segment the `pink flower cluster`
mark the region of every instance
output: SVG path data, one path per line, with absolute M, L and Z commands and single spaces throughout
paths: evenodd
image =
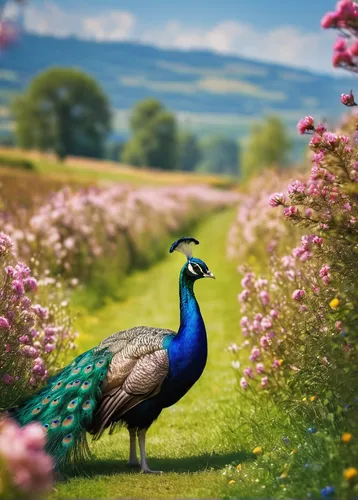
M 7 498 L 30 497 L 41 496 L 49 491 L 52 485 L 53 477 L 53 465 L 51 457 L 44 452 L 44 448 L 46 443 L 46 434 L 40 425 L 35 423 L 21 428 L 12 420 L 3 418 L 0 422 L 0 483 L 2 487 L 2 495 Z
M 242 290 L 238 297 L 241 307 L 242 317 L 240 323 L 244 340 L 232 353 L 242 362 L 236 371 L 241 389 L 256 388 L 275 389 L 275 394 L 293 378 L 300 379 L 303 389 L 306 383 L 312 384 L 312 370 L 315 365 L 315 381 L 319 370 L 323 378 L 333 364 L 344 363 L 348 354 L 353 365 L 355 355 L 351 344 L 346 341 L 347 332 L 356 329 L 354 315 L 350 314 L 356 301 L 355 275 L 353 271 L 357 260 L 354 242 L 357 236 L 358 202 L 354 187 L 358 178 L 356 152 L 348 136 L 327 131 L 323 125 L 316 126 L 311 116 L 301 122 L 299 129 L 305 128 L 313 135 L 309 145 L 313 153 L 311 174 L 307 180 L 294 180 L 289 183 L 286 192 L 281 189 L 269 197 L 254 185 L 247 197 L 251 197 L 250 207 L 254 207 L 258 197 L 265 197 L 268 207 L 282 207 L 283 211 L 272 210 L 280 213 L 280 219 L 275 221 L 285 227 L 281 232 L 280 246 L 267 247 L 265 241 L 277 235 L 266 223 L 266 216 L 263 211 L 253 212 L 257 218 L 253 240 L 245 243 L 246 226 L 250 218 L 238 217 L 234 224 L 236 237 L 242 248 L 236 251 L 234 246 L 231 256 L 241 260 L 246 255 L 254 256 L 261 267 L 265 259 L 261 249 L 266 249 L 267 268 L 264 277 L 260 277 L 249 268 L 240 266 L 243 277 L 241 282 Z M 303 234 L 289 222 L 309 227 L 312 232 Z M 246 367 L 244 361 L 246 354 L 248 359 Z M 238 214 L 244 209 L 239 205 Z M 317 359 L 322 362 L 316 367 Z
M 2 342 L 0 348 L 0 383 L 3 394 L 7 392 L 14 397 L 14 390 L 10 387 L 6 392 L 6 386 L 20 385 L 25 389 L 29 384 L 33 387 L 47 378 L 49 369 L 55 361 L 58 362 L 68 349 L 74 347 L 73 341 L 76 335 L 71 331 L 71 319 L 64 307 L 52 300 L 46 307 L 34 302 L 37 297 L 37 291 L 40 287 L 42 299 L 46 296 L 46 287 L 33 276 L 29 267 L 22 262 L 17 262 L 13 253 L 12 242 L 8 235 L 0 232 L 0 294 L 1 298 L 0 311 L 0 330 Z M 57 348 L 61 350 L 61 354 L 53 352 Z
M 339 30 L 340 34 L 334 45 L 333 62 L 333 67 L 341 67 L 353 71 L 357 71 L 358 43 L 357 37 L 358 33 L 358 6 L 353 0 L 341 0 L 337 3 L 335 12 L 329 12 L 325 14 L 321 21 L 321 26 L 325 29 L 335 29 Z M 343 97 L 342 102 L 349 106 L 354 105 L 343 102 L 345 99 Z M 350 94 L 345 94 L 348 98 Z
M 105 188 L 93 187 L 76 191 L 66 188 L 54 194 L 49 201 L 24 218 L 23 226 L 19 227 L 17 221 L 4 223 L 5 230 L 12 236 L 17 253 L 23 258 L 27 259 L 35 253 L 41 254 L 41 266 L 52 271 L 58 271 L 70 277 L 76 276 L 83 281 L 90 278 L 89 274 L 99 260 L 113 258 L 117 261 L 123 261 L 123 268 L 128 264 L 127 254 L 129 246 L 133 254 L 131 258 L 141 260 L 145 257 L 151 244 L 155 245 L 161 236 L 178 230 L 183 226 L 189 225 L 207 213 L 234 204 L 237 200 L 237 195 L 231 192 L 214 189 L 207 186 L 187 186 L 154 188 L 148 187 L 136 188 L 125 185 L 113 185 Z M 142 244 L 147 237 L 147 245 Z

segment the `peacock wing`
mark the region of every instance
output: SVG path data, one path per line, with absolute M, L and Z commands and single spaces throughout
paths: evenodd
M 113 388 L 122 386 L 137 364 L 138 360 L 158 351 L 165 350 L 164 344 L 176 334 L 172 331 L 167 329 L 139 326 L 128 330 L 122 331 L 112 335 L 99 344 L 98 349 L 105 349 L 112 353 L 112 358 L 109 366 L 105 383 L 105 392 L 109 392 Z
M 162 349 L 149 353 L 137 359 L 129 373 L 122 384 L 114 386 L 104 393 L 94 416 L 91 432 L 98 438 L 109 424 L 120 419 L 129 410 L 143 401 L 157 394 L 160 390 L 162 384 L 169 370 L 169 362 L 167 350 Z

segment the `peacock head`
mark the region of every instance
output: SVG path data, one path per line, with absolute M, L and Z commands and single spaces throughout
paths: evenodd
M 184 266 L 182 271 L 189 280 L 195 281 L 202 278 L 215 278 L 214 274 L 210 271 L 204 261 L 198 258 L 193 257 L 193 248 L 200 243 L 195 238 L 189 237 L 182 237 L 173 243 L 170 248 L 169 252 L 171 253 L 175 251 L 182 253 L 186 256 L 187 260 L 186 264 Z

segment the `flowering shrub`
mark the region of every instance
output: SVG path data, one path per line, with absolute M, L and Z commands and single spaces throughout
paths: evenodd
M 52 483 L 52 460 L 43 450 L 45 445 L 46 437 L 45 433 L 41 426 L 35 423 L 21 428 L 14 422 L 8 419 L 2 418 L 0 421 L 0 498 L 38 498 L 50 490 Z
M 358 357 L 357 343 L 358 295 L 356 284 L 358 229 L 358 203 L 357 148 L 353 140 L 345 135 L 328 132 L 322 124 L 317 125 L 311 116 L 299 121 L 298 128 L 301 133 L 313 134 L 310 143 L 313 164 L 309 178 L 292 181 L 285 190 L 279 185 L 275 194 L 252 192 L 251 207 L 260 195 L 278 216 L 272 230 L 267 224 L 267 216 L 260 217 L 255 226 L 256 240 L 245 247 L 242 235 L 246 234 L 245 219 L 238 217 L 235 223 L 235 232 L 241 247 L 237 253 L 241 261 L 244 254 L 243 248 L 260 256 L 260 260 L 254 260 L 254 270 L 246 265 L 240 266 L 242 290 L 238 297 L 242 315 L 240 322 L 243 340 L 228 347 L 234 355 L 233 365 L 243 397 L 250 399 L 254 408 L 265 406 L 265 413 L 275 422 L 278 411 L 271 408 L 272 404 L 287 415 L 290 435 L 317 434 L 315 453 L 320 458 L 323 468 L 327 456 L 341 466 L 343 453 L 346 463 L 352 463 L 354 452 L 352 448 L 344 450 L 337 444 L 339 432 L 356 427 L 356 411 L 357 395 L 354 381 Z M 354 485 L 355 469 L 351 466 L 344 475 L 342 486 L 348 499 Z M 320 495 L 335 494 L 334 486 L 323 486 Z M 267 241 L 276 237 L 280 234 L 280 245 L 268 246 Z M 281 480 L 288 477 L 288 470 L 284 469 Z M 256 409 L 256 420 L 260 418 Z M 266 251 L 266 259 L 261 258 Z
M 76 191 L 66 188 L 52 195 L 49 201 L 27 216 L 24 213 L 21 219 L 11 220 L 8 214 L 4 214 L 4 230 L 11 235 L 18 255 L 27 260 L 34 254 L 40 255 L 41 269 L 50 269 L 53 276 L 58 273 L 69 278 L 79 278 L 81 282 L 101 281 L 107 285 L 110 280 L 115 280 L 113 287 L 117 288 L 118 278 L 135 265 L 145 265 L 153 261 L 156 256 L 166 248 L 168 234 L 184 230 L 212 211 L 220 209 L 235 203 L 237 199 L 237 194 L 202 186 L 195 186 L 152 188 L 133 188 L 126 185 L 116 185 L 105 188 L 93 187 Z M 110 258 L 111 266 L 107 266 Z
M 46 277 L 40 280 L 34 277 L 29 267 L 15 258 L 11 238 L 4 233 L 0 233 L 0 331 L 1 335 L 0 356 L 0 386 L 1 390 L 0 407 L 6 407 L 16 402 L 14 398 L 20 398 L 33 387 L 45 381 L 49 373 L 62 365 L 68 350 L 74 348 L 75 335 L 71 329 L 71 320 L 67 304 L 58 285 L 54 279 Z
M 313 118 L 308 117 L 299 123 L 299 130 L 314 133 L 309 145 L 314 153 L 311 175 L 306 182 L 294 181 L 288 186 L 287 193 L 276 193 L 270 197 L 269 204 L 273 207 L 283 206 L 283 218 L 310 229 L 309 233 L 302 236 L 300 243 L 284 256 L 270 255 L 270 271 L 264 279 L 248 269 L 245 273 L 242 282 L 243 290 L 239 296 L 243 316 L 241 320 L 242 331 L 245 337 L 244 346 L 250 348 L 249 365 L 243 368 L 240 386 L 245 389 L 254 382 L 264 388 L 275 388 L 275 394 L 282 400 L 282 395 L 277 392 L 277 387 L 285 387 L 298 384 L 303 394 L 310 388 L 313 393 L 322 392 L 323 380 L 326 392 L 334 391 L 335 396 L 341 405 L 351 402 L 354 389 L 343 376 L 336 378 L 337 370 L 347 373 L 346 365 L 353 366 L 357 361 L 357 349 L 353 343 L 356 330 L 357 313 L 356 308 L 357 298 L 355 269 L 357 261 L 358 224 L 356 152 L 349 144 L 348 137 L 327 132 L 321 124 L 315 127 Z

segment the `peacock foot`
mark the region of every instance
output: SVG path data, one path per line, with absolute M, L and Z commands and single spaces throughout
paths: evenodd
M 152 470 L 148 467 L 144 467 L 146 468 L 142 468 L 140 472 L 143 474 L 163 474 L 163 471 L 156 471 Z

